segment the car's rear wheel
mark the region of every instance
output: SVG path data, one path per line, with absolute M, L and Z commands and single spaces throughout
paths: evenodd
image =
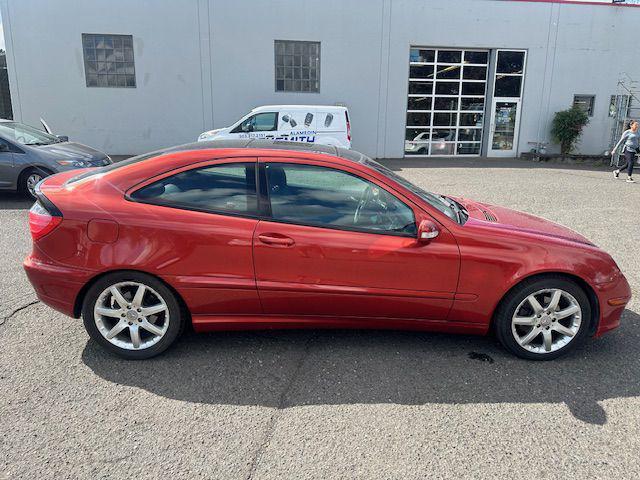
M 185 323 L 183 314 L 175 294 L 162 282 L 153 276 L 137 272 L 116 272 L 99 279 L 88 291 L 84 300 L 82 314 L 85 327 L 90 336 L 107 350 L 127 359 L 144 359 L 152 357 L 162 352 L 172 345 L 182 331 Z
M 591 321 L 591 308 L 587 295 L 579 285 L 572 281 L 562 277 L 549 276 L 540 278 L 524 281 L 506 295 L 496 313 L 495 324 L 497 337 L 504 346 L 519 357 L 535 360 L 551 360 L 567 353 L 578 346 L 586 337 Z

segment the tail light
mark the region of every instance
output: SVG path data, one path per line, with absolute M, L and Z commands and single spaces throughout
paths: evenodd
M 347 138 L 350 143 L 351 141 L 351 134 L 350 123 L 348 113 L 349 112 L 345 111 L 346 122 L 347 130 Z
M 34 241 L 35 241 L 43 237 L 52 231 L 61 223 L 63 218 L 61 213 L 51 204 L 54 207 L 47 209 L 41 200 L 39 199 L 32 207 L 29 212 L 29 223 L 31 235 Z

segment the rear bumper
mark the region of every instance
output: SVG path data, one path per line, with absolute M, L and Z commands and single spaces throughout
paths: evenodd
M 631 289 L 624 275 L 621 273 L 614 281 L 602 284 L 596 285 L 596 294 L 598 298 L 600 307 L 600 317 L 598 326 L 594 336 L 598 337 L 620 326 L 620 318 L 626 306 L 631 298 Z
M 30 255 L 24 261 L 23 265 L 28 278 L 34 288 L 39 299 L 44 303 L 58 311 L 72 317 L 76 317 L 74 310 L 76 300 L 82 288 L 91 277 L 92 272 L 43 262 L 36 258 Z

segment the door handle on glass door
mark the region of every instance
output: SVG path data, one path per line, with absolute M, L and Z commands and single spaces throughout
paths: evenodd
M 267 233 L 258 235 L 258 239 L 263 243 L 268 245 L 289 247 L 294 245 L 295 241 L 291 238 L 281 234 L 273 233 Z

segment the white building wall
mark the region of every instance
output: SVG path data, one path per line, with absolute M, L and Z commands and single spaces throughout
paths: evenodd
M 14 107 L 14 119 L 39 127 L 39 117 L 44 117 L 51 128 L 76 140 L 113 154 L 137 153 L 190 140 L 203 124 L 203 97 L 198 20 L 198 5 L 195 1 L 175 2 L 170 0 L 132 1 L 121 0 L 102 3 L 67 0 L 30 0 L 4 1 L 2 5 L 2 17 L 11 29 L 4 30 L 9 58 L 8 67 L 12 74 L 11 89 L 13 99 L 17 87 L 20 96 Z M 82 50 L 81 33 L 132 34 L 134 39 L 134 53 L 137 88 L 86 88 Z
M 353 147 L 367 154 L 376 154 L 378 110 L 380 85 L 380 59 L 381 39 L 380 30 L 383 20 L 383 0 L 354 1 L 334 0 L 298 3 L 289 0 L 255 1 L 242 2 L 242 7 L 234 0 L 212 1 L 211 17 L 212 35 L 213 105 L 215 127 L 228 126 L 253 107 L 268 104 L 326 104 L 345 103 L 349 108 L 352 127 Z M 320 78 L 320 93 L 301 93 L 275 92 L 274 67 L 274 43 L 275 39 L 317 41 L 321 43 Z
M 57 132 L 113 154 L 131 154 L 194 140 L 201 131 L 228 125 L 254 106 L 275 103 L 344 103 L 350 108 L 354 148 L 375 157 L 398 157 L 403 156 L 409 46 L 528 49 L 528 61 L 523 98 L 519 152 L 530 150 L 528 142 L 549 140 L 548 130 L 553 112 L 570 107 L 574 94 L 596 94 L 595 113 L 579 147 L 583 153 L 601 153 L 608 145 L 612 120 L 607 116 L 610 96 L 619 93 L 616 84 L 622 71 L 640 81 L 635 32 L 640 19 L 640 8 L 614 6 L 498 0 L 328 0 L 301 4 L 287 0 L 243 0 L 138 1 L 112 0 L 109 4 L 68 0 L 0 0 L 5 31 L 15 119 L 36 125 L 42 115 Z M 82 33 L 131 34 L 134 38 L 137 88 L 86 88 L 80 39 Z M 275 93 L 273 41 L 277 39 L 321 41 L 321 72 L 320 93 Z

